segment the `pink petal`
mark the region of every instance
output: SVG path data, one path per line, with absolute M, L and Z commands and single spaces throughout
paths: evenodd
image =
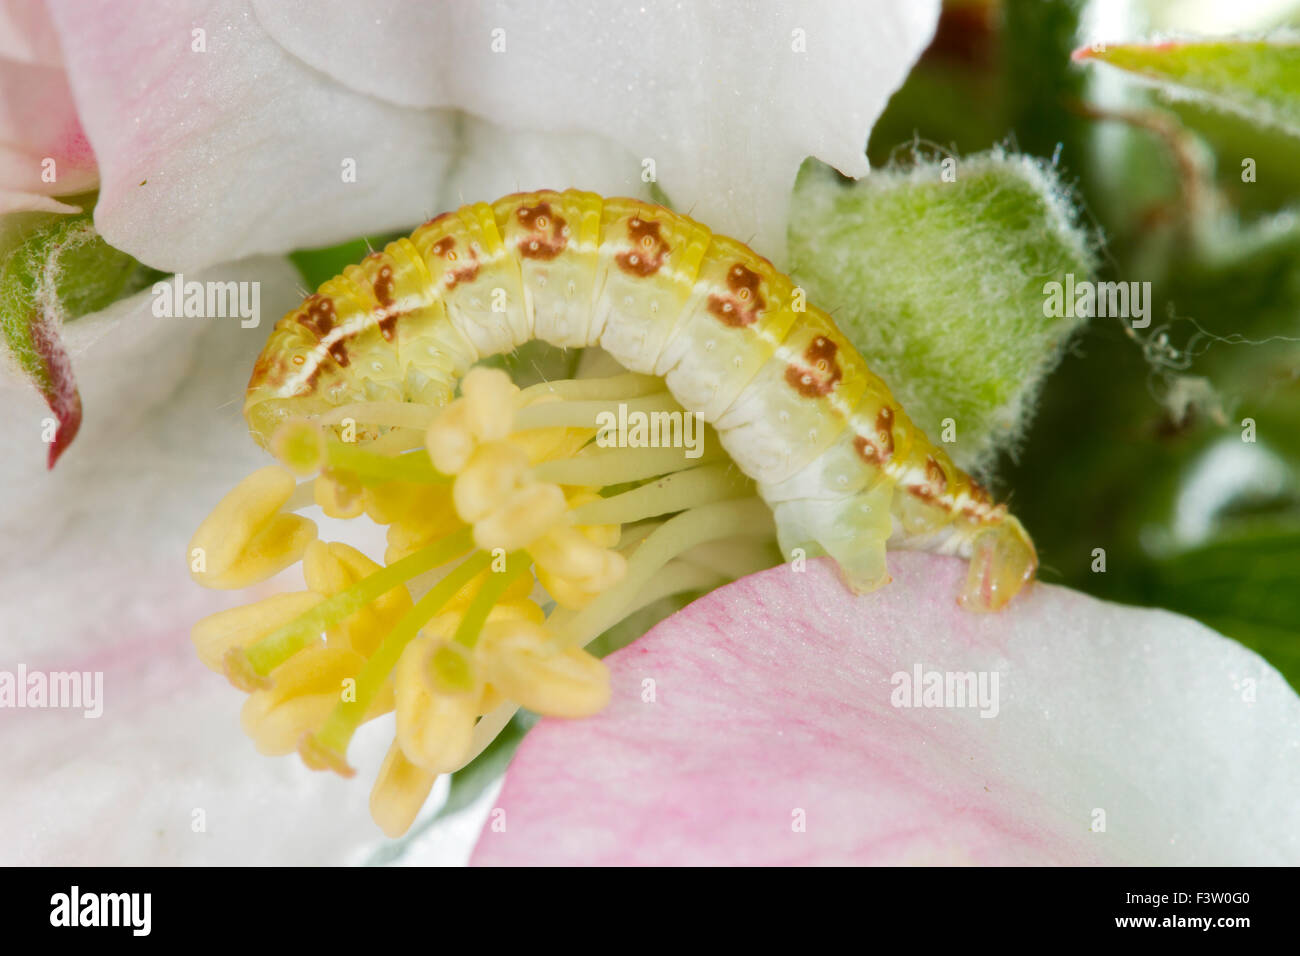
M 0 180 L 6 191 L 46 196 L 67 196 L 93 189 L 99 180 L 95 157 L 82 129 L 65 74 L 61 67 L 29 64 L 0 58 Z
M 902 552 L 891 556 L 892 584 L 874 594 L 853 598 L 824 560 L 797 574 L 784 566 L 741 580 L 698 601 L 610 659 L 615 699 L 603 714 L 577 723 L 546 719 L 524 740 L 498 800 L 506 828 L 484 827 L 473 861 L 483 864 L 671 864 L 947 863 L 1010 864 L 1296 864 L 1300 855 L 1300 699 L 1267 663 L 1241 646 L 1180 615 L 1104 603 L 1060 587 L 1039 584 L 1000 615 L 966 614 L 952 602 L 966 567 L 957 559 Z M 893 707 L 894 675 L 925 671 L 998 673 L 1000 693 L 997 715 L 985 720 L 977 708 Z M 1100 810 L 1105 813 L 1105 832 L 1092 830 Z
M 57 36 L 43 0 L 0 0 L 0 58 L 25 63 L 49 66 L 60 66 L 62 62 Z

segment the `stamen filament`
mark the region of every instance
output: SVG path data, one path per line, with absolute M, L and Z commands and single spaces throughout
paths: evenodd
M 680 560 L 673 560 L 658 571 L 624 608 L 623 615 L 628 616 L 664 597 L 689 591 L 713 590 L 733 580 L 726 574 L 692 565 Z
M 649 518 L 736 497 L 752 490 L 752 483 L 728 462 L 721 462 L 674 473 L 626 492 L 580 505 L 571 512 L 574 523 L 581 525 L 626 525 Z
M 228 674 L 233 664 L 238 673 L 250 672 L 263 678 L 294 654 L 312 644 L 328 627 L 345 619 L 394 588 L 465 553 L 473 546 L 472 528 L 466 527 L 376 572 L 319 604 L 315 608 L 246 649 L 233 649 L 226 656 Z
M 663 381 L 655 376 L 632 373 L 605 377 L 584 379 L 569 379 L 538 383 L 522 390 L 517 398 L 522 403 L 528 403 L 543 395 L 555 395 L 567 401 L 609 400 L 634 398 L 663 391 Z
M 520 409 L 515 413 L 514 426 L 516 430 L 563 427 L 597 429 L 597 416 L 611 410 L 609 399 L 599 400 L 570 400 L 537 404 Z M 619 400 L 626 408 L 628 414 L 639 412 L 647 414 L 658 412 L 675 412 L 688 415 L 668 392 L 662 391 L 645 396 Z
M 478 551 L 449 573 L 416 603 L 387 635 L 356 676 L 355 699 L 337 703 L 324 723 L 304 749 L 318 757 L 328 754 L 336 759 L 320 761 L 325 765 L 332 766 L 344 762 L 349 743 L 383 684 L 396 665 L 404 649 L 430 619 L 441 610 L 464 586 L 489 565 L 491 556 Z
M 692 509 L 669 519 L 647 537 L 631 556 L 622 580 L 552 631 L 558 645 L 583 646 L 624 616 L 624 608 L 646 584 L 657 571 L 682 552 L 711 539 L 744 535 L 770 536 L 772 523 L 771 512 L 761 499 L 751 498 L 719 502 Z
M 515 551 L 505 556 L 506 569 L 489 576 L 469 604 L 453 636 L 453 641 L 472 649 L 476 644 L 479 634 L 491 611 L 513 582 L 530 568 L 532 562 L 525 551 Z
M 687 459 L 682 448 L 615 448 L 590 451 L 568 458 L 542 462 L 534 467 L 534 473 L 538 480 L 563 485 L 609 486 L 644 480 L 726 459 L 725 453 L 718 442 L 712 441 L 699 457 Z
M 330 438 L 325 441 L 325 467 L 349 473 L 363 481 L 399 481 L 425 483 L 446 483 L 450 478 L 434 469 L 426 450 L 421 450 L 394 455 L 382 454 L 352 443 L 347 443 Z

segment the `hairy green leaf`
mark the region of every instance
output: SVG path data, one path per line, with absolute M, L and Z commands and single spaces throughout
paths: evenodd
M 986 466 L 997 451 L 1014 445 L 1021 433 L 1041 380 L 1057 364 L 1063 347 L 1083 319 L 1074 315 L 1048 316 L 1048 282 L 1087 279 L 1093 271 L 1092 240 L 1076 223 L 1071 199 L 1047 163 L 997 150 L 965 158 L 919 159 L 912 165 L 886 167 L 855 183 L 846 183 L 820 164 L 806 163 L 796 186 L 790 231 L 792 270 L 812 301 L 827 309 L 916 422 L 935 440 L 943 439 L 946 418 L 956 439 L 947 449 L 958 464 L 971 469 Z

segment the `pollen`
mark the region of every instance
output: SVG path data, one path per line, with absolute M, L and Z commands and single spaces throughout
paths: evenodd
M 708 588 L 771 563 L 774 531 L 770 513 L 706 429 L 709 447 L 689 458 L 685 448 L 610 447 L 596 441 L 598 413 L 619 407 L 680 410 L 658 378 L 631 374 L 540 383 L 521 390 L 504 371 L 476 366 L 460 381 L 460 396 L 440 408 L 385 400 L 340 406 L 316 418 L 285 421 L 273 435 L 269 448 L 279 463 L 253 473 L 221 500 L 191 540 L 191 576 L 206 587 L 235 589 L 263 583 L 299 563 L 303 585 L 203 619 L 191 635 L 202 663 L 248 693 L 240 721 L 259 751 L 272 756 L 296 752 L 308 767 L 353 776 L 347 754 L 354 734 L 367 721 L 394 712 L 396 733 L 371 792 L 370 813 L 387 835 L 401 835 L 418 816 L 438 775 L 455 772 L 477 757 L 518 708 L 558 718 L 585 718 L 603 709 L 612 697 L 608 671 L 586 646 L 625 617 L 668 594 Z M 386 528 L 387 544 L 381 562 L 346 543 L 319 539 L 315 522 L 297 513 L 312 507 L 333 519 L 370 522 Z M 727 561 L 701 551 L 719 543 L 729 547 Z

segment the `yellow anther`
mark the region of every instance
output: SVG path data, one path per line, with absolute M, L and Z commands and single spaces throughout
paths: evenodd
M 468 406 L 461 398 L 453 402 L 442 410 L 426 431 L 426 447 L 433 465 L 438 471 L 449 475 L 458 473 L 466 464 L 476 445 L 476 439 L 469 426 Z
M 191 574 L 198 583 L 215 589 L 239 589 L 266 579 L 300 559 L 306 547 L 316 536 L 316 525 L 308 519 L 278 511 L 294 493 L 296 482 L 291 472 L 279 466 L 269 466 L 251 474 L 227 494 L 200 526 L 191 540 L 189 553 Z
M 395 740 L 388 751 L 371 792 L 369 805 L 372 817 L 389 838 L 399 837 L 409 829 L 428 797 L 438 774 L 420 768 L 407 759 Z
M 433 773 L 456 770 L 472 746 L 474 725 L 479 715 L 477 707 L 482 689 L 467 651 L 451 643 L 421 636 L 406 646 L 395 670 L 397 739 L 406 758 L 416 766 Z
M 271 687 L 254 692 L 245 703 L 241 713 L 241 723 L 260 751 L 269 755 L 287 754 L 295 750 L 301 736 L 321 723 L 348 689 L 344 682 L 355 675 L 363 663 L 362 656 L 348 649 L 318 646 L 306 649 L 295 655 L 273 673 Z
M 461 382 L 461 391 L 467 406 L 466 421 L 472 434 L 481 442 L 497 441 L 505 438 L 512 430 L 515 405 L 519 390 L 503 370 L 478 367 L 470 370 Z
M 479 548 L 490 551 L 498 547 L 510 551 L 525 548 L 549 529 L 564 520 L 567 510 L 566 499 L 559 486 L 539 483 L 526 486 L 513 493 L 500 507 L 474 525 L 474 541 Z
M 617 545 L 622 535 L 622 526 L 618 524 L 581 524 L 576 526 L 578 531 L 590 542 L 600 548 L 611 549 Z M 575 488 L 568 491 L 568 510 L 573 510 L 587 503 L 603 499 L 597 492 L 587 489 Z
M 202 663 L 217 673 L 223 673 L 225 654 L 232 648 L 247 647 L 304 613 L 322 600 L 321 595 L 309 591 L 277 594 L 257 602 L 216 613 L 198 621 L 191 630 L 191 637 Z
M 325 454 L 325 439 L 322 429 L 314 423 L 300 419 L 287 422 L 276 429 L 272 437 L 270 449 L 273 455 L 294 472 L 305 477 L 314 474 L 321 468 Z
M 354 548 L 339 542 L 327 543 L 317 540 L 308 547 L 303 560 L 304 577 L 309 588 L 323 596 L 333 596 L 383 568 Z M 340 639 L 344 645 L 368 657 L 388 633 L 412 607 L 411 595 L 404 585 L 399 585 L 362 608 L 329 632 L 332 638 Z
M 491 684 L 485 684 L 477 706 L 478 714 L 487 715 L 508 701 L 506 696 Z
M 537 570 L 538 580 L 559 606 L 571 610 L 581 610 L 589 604 L 604 590 L 621 579 L 625 564 L 617 564 L 620 573 L 588 578 L 570 578 L 553 574 L 540 567 Z M 610 584 L 599 584 L 603 580 L 608 580 Z M 620 556 L 615 554 L 615 561 L 621 560 Z
M 593 552 L 597 558 L 595 569 L 589 574 L 569 576 L 563 575 L 537 564 L 537 579 L 560 606 L 575 610 L 583 608 L 597 596 L 620 582 L 627 574 L 627 561 L 620 553 L 610 550 L 603 549 Z
M 361 485 L 355 481 L 342 475 L 323 473 L 315 479 L 313 486 L 313 495 L 315 503 L 331 518 L 348 519 L 360 516 L 365 511 L 366 501 Z
M 547 533 L 530 544 L 529 551 L 538 565 L 550 574 L 577 579 L 588 578 L 602 574 L 607 568 L 606 556 L 608 549 L 597 545 L 580 528 L 571 526 L 554 527 Z
M 445 537 L 461 527 L 462 523 L 453 504 L 451 489 L 449 485 L 427 485 L 417 494 L 407 498 L 403 512 L 390 525 L 387 538 L 386 562 L 391 563 L 441 538 Z
M 452 486 L 456 511 L 465 522 L 473 523 L 487 516 L 516 488 L 523 482 L 529 466 L 526 453 L 519 446 L 507 441 L 498 441 L 478 446 Z
M 321 742 L 315 734 L 308 730 L 299 739 L 297 750 L 303 764 L 309 769 L 319 771 L 332 771 L 347 779 L 354 776 L 357 771 L 346 762 L 346 755 L 330 748 Z
M 386 525 L 397 521 L 421 500 L 423 495 L 429 491 L 441 491 L 442 487 L 437 487 L 409 482 L 392 481 L 363 487 L 362 495 L 366 514 L 377 524 Z
M 610 699 L 609 673 L 604 664 L 580 647 L 556 647 L 543 627 L 531 623 L 510 622 L 486 626 L 477 649 L 486 680 L 506 697 L 537 713 L 554 716 L 576 718 L 590 716 L 603 708 Z

